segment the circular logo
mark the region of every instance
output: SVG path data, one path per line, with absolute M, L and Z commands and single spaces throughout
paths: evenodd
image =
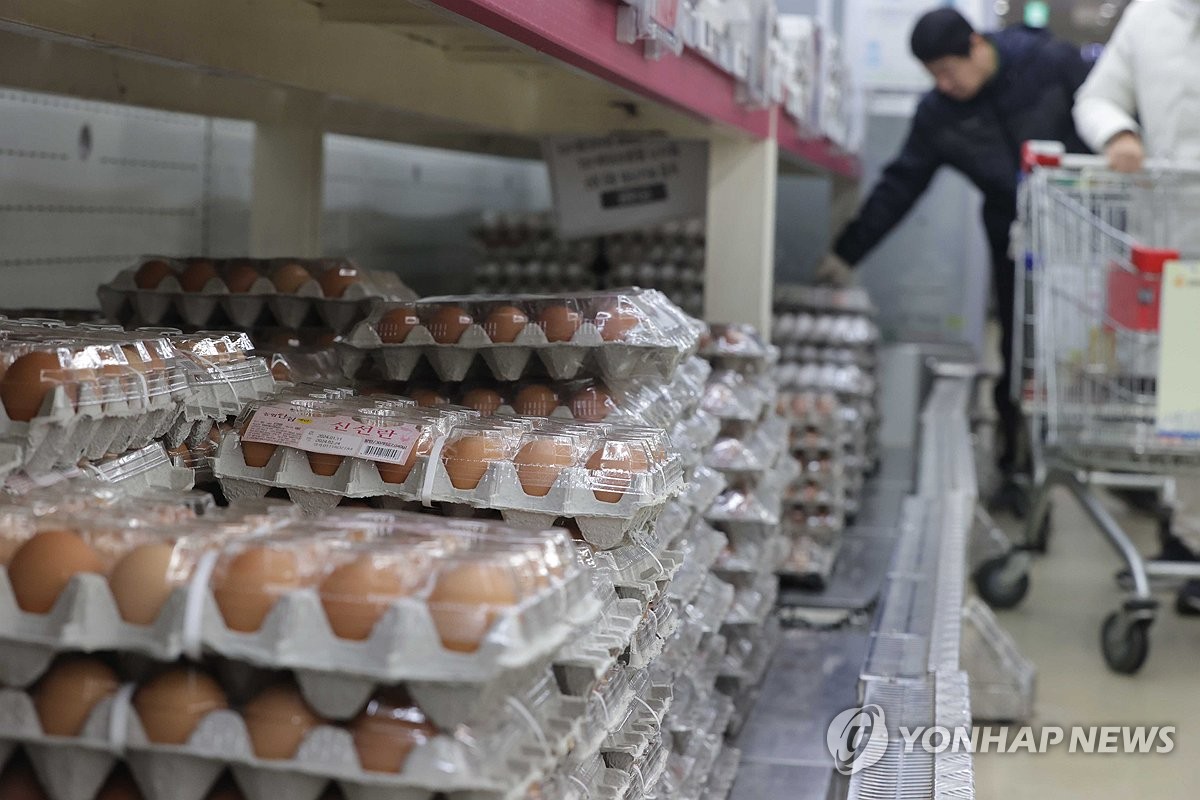
M 840 774 L 848 776 L 859 772 L 877 763 L 885 754 L 889 740 L 883 709 L 874 703 L 858 708 L 852 708 L 842 712 L 835 717 L 827 730 L 827 746 L 834 759 L 835 767 Z

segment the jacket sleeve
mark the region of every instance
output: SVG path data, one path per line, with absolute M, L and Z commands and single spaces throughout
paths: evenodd
M 918 108 L 907 138 L 899 155 L 888 165 L 855 218 L 842 231 L 835 243 L 834 252 L 849 264 L 855 264 L 868 254 L 906 215 L 926 189 L 943 162 L 933 143 L 933 127 L 922 107 Z
M 1112 137 L 1124 131 L 1141 132 L 1135 119 L 1137 100 L 1132 57 L 1132 26 L 1137 24 L 1138 10 L 1135 3 L 1118 24 L 1109 43 L 1076 96 L 1073 114 L 1077 130 L 1083 140 L 1096 152 L 1101 152 Z

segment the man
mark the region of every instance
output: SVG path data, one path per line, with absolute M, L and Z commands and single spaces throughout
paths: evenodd
M 1200 0 L 1158 0 L 1129 4 L 1093 72 L 1078 93 L 1073 114 L 1081 136 L 1096 150 L 1104 152 L 1110 168 L 1122 172 L 1140 172 L 1147 156 L 1193 165 L 1200 164 L 1200 97 L 1194 79 L 1200 60 Z M 1200 217 L 1196 192 L 1178 195 L 1167 211 L 1174 217 L 1166 221 L 1166 233 L 1171 240 L 1150 243 L 1178 248 L 1186 258 L 1200 258 L 1200 231 L 1192 222 Z M 1163 560 L 1180 561 L 1196 560 L 1190 549 L 1165 526 L 1161 530 Z M 1189 580 L 1177 595 L 1176 608 L 1181 615 L 1200 615 L 1200 581 Z M 1142 505 L 1157 503 L 1157 497 L 1143 498 L 1136 492 L 1122 492 L 1123 496 Z
M 1014 474 L 1019 447 L 1020 414 L 1010 397 L 1014 296 L 1014 264 L 1009 255 L 1009 233 L 1016 216 L 1016 188 L 1020 171 L 1022 143 L 1030 139 L 1057 140 L 1074 152 L 1087 151 L 1074 129 L 1071 114 L 1072 99 L 1090 69 L 1077 48 L 1040 30 L 1017 26 L 986 35 L 975 32 L 969 22 L 952 8 L 940 8 L 922 16 L 911 34 L 911 50 L 935 80 L 935 88 L 921 99 L 901 153 L 888 165 L 854 220 L 839 234 L 832 252 L 818 269 L 818 280 L 840 284 L 850 280 L 852 266 L 866 256 L 906 215 L 944 164 L 957 169 L 984 193 L 983 216 L 991 258 L 993 288 L 1002 332 L 1003 375 L 994 392 L 1001 433 L 999 465 L 1007 480 Z M 1011 499 L 1011 490 L 1001 494 Z

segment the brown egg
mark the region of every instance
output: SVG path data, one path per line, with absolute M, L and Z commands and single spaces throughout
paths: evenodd
M 27 612 L 40 614 L 49 612 L 74 575 L 81 573 L 103 573 L 104 567 L 101 557 L 77 534 L 66 530 L 48 530 L 35 535 L 20 547 L 9 562 L 8 571 L 14 595 L 19 607 Z
M 382 343 L 388 344 L 404 342 L 412 330 L 421 323 L 414 306 L 408 305 L 388 309 L 380 318 L 375 327 Z
M 425 387 L 421 387 L 409 391 L 408 396 L 413 400 L 421 407 L 433 407 L 446 404 L 450 401 L 444 394 L 436 390 Z
M 115 672 L 102 661 L 89 657 L 75 657 L 59 662 L 39 680 L 33 692 L 33 701 L 43 730 L 47 735 L 72 737 L 79 735 L 92 711 L 104 699 L 116 693 L 121 683 Z
M 520 309 L 514 306 L 501 306 L 491 311 L 483 323 L 483 328 L 493 343 L 510 343 L 514 341 L 529 322 L 528 316 Z
M 498 408 L 504 404 L 503 396 L 493 388 L 487 387 L 476 387 L 466 391 L 461 397 L 461 405 L 474 409 L 483 416 L 492 416 Z
M 451 305 L 445 305 L 437 309 L 429 318 L 426 325 L 435 341 L 442 344 L 450 344 L 458 342 L 462 335 L 474 322 L 470 314 L 463 308 Z
M 281 760 L 293 758 L 307 734 L 322 723 L 320 718 L 312 711 L 295 686 L 289 683 L 282 683 L 267 688 L 243 707 L 242 716 L 245 722 L 254 754 L 259 758 L 271 760 Z
M 211 712 L 229 708 L 223 689 L 209 675 L 189 667 L 173 667 L 139 688 L 134 694 L 132 703 L 149 741 L 161 744 L 180 745 L 185 744 L 201 720 Z
M 617 406 L 611 394 L 603 386 L 589 386 L 576 392 L 571 398 L 570 405 L 573 417 L 578 420 L 587 421 L 603 421 Z
M 362 769 L 373 772 L 400 773 L 410 753 L 417 747 L 437 735 L 437 729 L 428 722 L 422 712 L 414 706 L 404 706 L 381 700 L 372 700 L 358 717 L 349 726 Z
M 244 462 L 248 467 L 261 468 L 266 466 L 278 448 L 275 444 L 247 441 L 243 438 L 240 442 Z M 247 420 L 246 424 L 239 430 L 239 436 L 244 436 L 251 420 Z
M 50 800 L 49 796 L 43 790 L 34 771 L 28 762 L 22 755 L 18 754 L 11 759 L 0 775 L 0 798 L 7 800 Z
M 617 503 L 627 492 L 634 472 L 646 472 L 649 468 L 648 458 L 642 448 L 625 442 L 608 442 L 593 453 L 586 463 L 587 469 L 593 472 L 594 494 L 600 502 Z
M 56 353 L 48 350 L 35 350 L 19 357 L 8 367 L 0 381 L 0 398 L 10 419 L 16 421 L 30 421 L 39 414 L 47 395 L 60 383 L 64 383 L 74 403 L 78 397 L 78 384 L 67 380 L 68 376 L 76 379 L 81 371 L 65 371 Z
M 324 296 L 328 298 L 340 298 L 350 286 L 361 282 L 363 277 L 359 269 L 349 264 L 343 264 L 329 268 L 320 273 L 318 280 Z
M 311 470 L 316 475 L 326 477 L 330 477 L 336 474 L 344 461 L 344 457 L 339 455 L 310 452 L 306 452 L 307 459 Z
M 523 387 L 517 392 L 512 405 L 515 412 L 520 415 L 546 417 L 550 416 L 559 405 L 559 401 L 556 394 L 550 387 L 539 384 L 531 384 Z
M 582 324 L 582 316 L 579 311 L 569 305 L 561 304 L 550 306 L 543 310 L 536 321 L 542 327 L 548 342 L 565 342 L 571 340 Z
M 503 607 L 515 606 L 522 598 L 516 574 L 509 564 L 481 561 L 446 564 L 441 570 L 426 602 L 442 643 L 446 649 L 457 652 L 476 652 Z
M 139 788 L 127 769 L 118 766 L 109 777 L 93 800 L 145 800 Z
M 445 447 L 441 457 L 451 483 L 459 490 L 473 490 L 477 488 L 488 467 L 491 462 L 503 460 L 505 456 L 504 448 L 498 438 L 482 433 L 468 433 Z
M 175 550 L 173 544 L 164 542 L 146 544 L 133 549 L 119 560 L 108 577 L 108 582 L 121 617 L 127 622 L 139 625 L 151 625 L 156 621 L 161 610 L 177 584 L 169 576 Z
M 644 321 L 641 312 L 629 305 L 615 301 L 608 304 L 596 313 L 594 318 L 596 326 L 604 341 L 616 341 L 625 340 L 631 331 Z
M 574 449 L 568 441 L 558 438 L 547 438 L 531 441 L 524 445 L 513 458 L 519 481 L 524 492 L 530 496 L 545 497 L 563 470 L 574 463 Z
M 280 358 L 271 365 L 271 374 L 273 379 L 279 382 L 292 382 L 292 373 L 291 368 L 286 361 Z
M 271 280 L 277 291 L 284 294 L 294 294 L 303 286 L 314 278 L 307 268 L 296 262 L 287 262 L 274 268 L 271 273 Z
M 135 273 L 134 280 L 136 286 L 140 289 L 156 289 L 164 279 L 175 275 L 174 270 L 167 261 L 159 259 L 152 259 L 142 264 Z
M 247 259 L 236 259 L 226 265 L 223 271 L 223 279 L 228 290 L 233 293 L 244 293 L 248 292 L 261 275 L 255 263 Z
M 234 556 L 214 577 L 212 584 L 214 598 L 228 627 L 233 630 L 243 632 L 257 632 L 279 597 L 292 590 L 302 587 L 304 583 L 298 556 L 295 552 L 277 548 L 251 547 Z
M 426 431 L 411 450 L 403 463 L 375 462 L 381 478 L 385 483 L 400 484 L 405 482 L 420 456 L 428 455 L 432 449 L 433 439 Z
M 199 292 L 203 290 L 209 281 L 219 277 L 215 266 L 212 261 L 205 259 L 190 260 L 180 276 L 179 281 L 184 292 Z
M 364 555 L 333 570 L 320 584 L 321 601 L 332 630 L 340 638 L 360 641 L 368 639 L 375 626 L 396 598 L 410 594 L 418 587 L 418 569 L 406 570 L 403 564 L 368 554 Z

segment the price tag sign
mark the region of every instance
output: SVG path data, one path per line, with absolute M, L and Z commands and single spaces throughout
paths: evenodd
M 1162 277 L 1159 334 L 1159 365 L 1157 383 L 1157 429 L 1160 436 L 1175 438 L 1200 439 L 1200 371 L 1196 367 L 1196 348 L 1200 338 L 1200 262 L 1167 262 Z
M 708 146 L 704 141 L 679 140 L 641 135 L 614 135 L 603 137 L 557 137 L 543 143 L 551 178 L 559 235 L 567 239 L 646 227 L 657 223 L 703 216 L 706 207 L 707 189 Z
M 242 438 L 244 441 L 257 442 L 293 447 L 304 451 L 401 464 L 405 463 L 420 434 L 420 429 L 414 425 L 400 425 L 385 428 L 364 423 L 347 416 L 308 417 L 287 406 L 264 406 L 256 411 Z

